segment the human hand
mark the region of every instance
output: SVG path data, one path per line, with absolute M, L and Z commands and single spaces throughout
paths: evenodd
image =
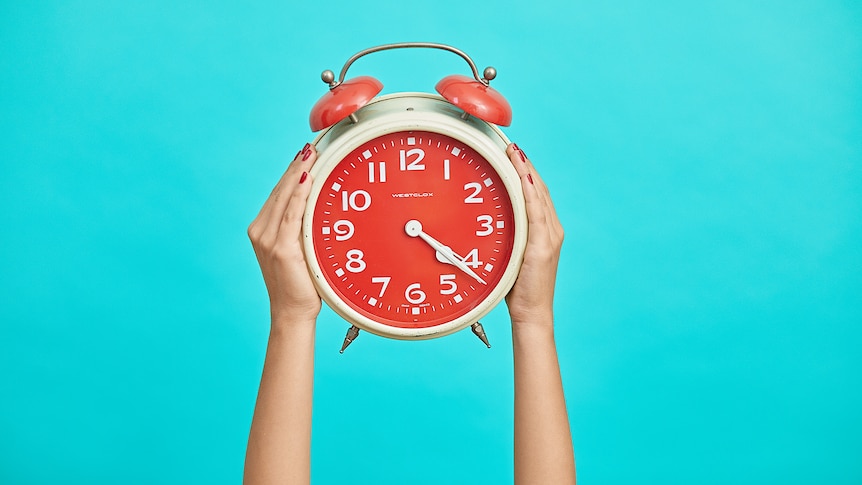
M 553 300 L 557 269 L 564 235 L 563 229 L 555 210 L 547 187 L 523 151 L 514 144 L 510 144 L 507 148 L 506 152 L 520 177 L 525 197 L 528 222 L 528 238 L 523 263 L 516 281 L 506 300 L 513 326 L 524 325 L 540 325 L 553 326 Z
M 317 157 L 316 148 L 307 143 L 304 148 L 296 155 L 268 198 L 257 216 L 248 228 L 248 233 L 261 269 L 269 295 L 273 325 L 283 322 L 297 323 L 314 321 L 321 310 L 321 302 L 307 269 L 301 237 L 302 221 L 312 182 L 309 171 Z

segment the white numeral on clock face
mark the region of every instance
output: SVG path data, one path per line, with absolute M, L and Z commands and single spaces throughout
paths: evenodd
M 420 289 L 420 283 L 415 283 L 408 286 L 405 291 L 405 297 L 409 303 L 418 304 L 424 302 L 426 298 L 426 294 Z
M 412 149 L 408 150 L 400 150 L 400 171 L 419 171 L 425 169 L 425 165 L 420 163 L 424 158 L 425 154 L 423 149 Z M 408 164 L 407 158 L 415 156 L 416 158 Z
M 440 288 L 440 294 L 444 295 L 448 295 L 453 294 L 457 291 L 457 285 L 454 281 L 457 276 L 454 274 L 441 274 L 440 277 L 440 286 L 447 286 L 447 288 Z
M 444 159 L 444 180 L 450 180 L 450 160 L 448 159 Z
M 380 183 L 386 182 L 386 166 L 385 162 L 376 162 L 378 177 Z M 375 183 L 375 162 L 368 162 L 369 179 L 369 183 Z
M 493 220 L 492 216 L 488 215 L 478 215 L 477 218 L 477 222 L 480 223 L 483 229 L 477 230 L 475 234 L 478 236 L 488 236 L 494 232 L 494 228 L 492 224 Z
M 347 191 L 342 191 L 342 209 L 345 213 L 350 208 L 357 211 L 363 211 L 369 208 L 371 204 L 371 196 L 366 190 L 358 190 L 351 193 Z M 363 204 L 359 205 L 360 196 Z
M 348 220 L 336 220 L 332 227 L 334 232 L 335 232 L 337 241 L 344 241 L 349 239 L 353 236 L 354 232 L 354 226 L 352 222 Z
M 477 182 L 471 182 L 464 185 L 464 190 L 473 190 L 473 193 L 468 195 L 464 200 L 465 203 L 483 203 L 483 198 L 476 196 L 481 192 L 482 188 L 481 184 Z
M 474 248 L 466 255 L 463 261 L 466 265 L 472 268 L 478 268 L 484 263 L 478 259 L 478 249 Z
M 347 262 L 345 264 L 346 269 L 353 273 L 357 273 L 361 272 L 365 270 L 367 265 L 363 259 L 364 254 L 361 250 L 355 249 L 351 249 L 353 250 L 348 250 L 346 254 L 347 258 Z
M 384 295 L 391 279 L 388 275 L 383 277 L 372 277 L 370 282 L 377 284 L 382 284 L 378 297 L 382 298 Z

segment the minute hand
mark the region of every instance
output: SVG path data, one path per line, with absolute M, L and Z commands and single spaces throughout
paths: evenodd
M 432 247 L 436 251 L 442 255 L 446 260 L 481 283 L 487 285 L 485 281 L 460 259 L 456 257 L 451 249 L 438 241 L 423 231 L 421 223 L 417 220 L 411 220 L 406 223 L 405 228 L 406 233 L 412 237 L 419 237 Z

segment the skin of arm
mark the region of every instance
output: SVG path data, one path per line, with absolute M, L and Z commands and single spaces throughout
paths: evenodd
M 523 151 L 513 144 L 507 148 L 507 152 L 521 179 L 527 207 L 529 233 L 525 257 L 517 281 L 506 299 L 512 322 L 515 391 L 514 444 L 514 475 L 516 485 L 549 484 L 576 484 L 574 454 L 554 337 L 553 318 L 553 303 L 556 275 L 564 234 L 546 186 Z
M 321 302 L 307 269 L 301 243 L 301 224 L 311 184 L 310 169 L 316 159 L 314 146 L 307 144 L 293 160 L 247 231 L 261 269 L 270 298 L 271 328 L 262 375 L 248 442 L 244 473 L 244 484 L 307 484 L 310 480 L 310 452 L 313 376 L 314 341 L 316 320 L 321 308 Z

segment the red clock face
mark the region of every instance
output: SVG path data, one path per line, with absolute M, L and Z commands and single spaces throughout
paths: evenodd
M 435 133 L 418 131 L 387 134 L 371 140 L 358 147 L 337 164 L 323 184 L 313 211 L 313 244 L 318 264 L 329 285 L 346 304 L 359 313 L 379 323 L 399 328 L 428 328 L 447 323 L 466 314 L 487 297 L 500 282 L 512 252 L 515 231 L 512 204 L 502 180 L 489 163 L 472 148 L 451 137 Z

